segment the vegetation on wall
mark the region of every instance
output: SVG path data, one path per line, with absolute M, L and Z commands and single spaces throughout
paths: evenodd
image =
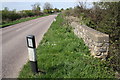
M 84 3 L 82 3 L 80 2 L 78 6 L 77 6 L 73 9 L 69 9 L 64 12 L 66 16 L 74 16 L 79 18 L 80 20 L 80 24 L 84 24 L 92 28 L 107 34 L 109 34 L 110 40 L 110 46 L 108 59 L 110 59 L 110 63 L 111 67 L 112 67 L 116 70 L 120 72 L 120 2 L 95 2 L 93 3 L 93 7 L 91 8 L 86 8 Z

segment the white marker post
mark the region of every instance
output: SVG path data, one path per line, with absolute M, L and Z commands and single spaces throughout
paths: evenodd
M 32 72 L 36 74 L 37 73 L 38 73 L 37 61 L 36 56 L 36 50 L 35 39 L 34 35 L 30 35 L 26 37 L 27 39 L 27 44 L 28 48 L 29 58 L 31 66 Z

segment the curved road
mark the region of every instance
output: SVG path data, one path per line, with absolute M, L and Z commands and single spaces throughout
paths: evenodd
M 28 60 L 28 55 L 26 41 L 26 36 L 31 34 L 35 35 L 36 41 L 36 46 L 38 45 L 41 40 L 43 36 L 50 26 L 52 22 L 57 15 L 51 15 L 49 16 L 43 17 L 28 21 L 24 22 L 14 25 L 7 27 L 2 29 L 2 77 L 5 78 L 15 78 L 17 77 L 19 72 L 23 66 Z M 0 46 L 1 48 L 1 44 Z

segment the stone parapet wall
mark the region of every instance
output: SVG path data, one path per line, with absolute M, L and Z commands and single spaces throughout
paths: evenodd
M 105 59 L 106 58 L 108 54 L 109 44 L 109 35 L 102 33 L 91 28 L 84 25 L 81 25 L 77 22 L 72 21 L 71 23 L 70 21 L 70 25 L 74 28 L 74 32 L 78 37 L 83 39 L 85 43 L 89 48 L 91 52 L 91 55 L 95 57 Z

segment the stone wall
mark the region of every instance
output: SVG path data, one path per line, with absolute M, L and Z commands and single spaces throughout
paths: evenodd
M 106 58 L 108 54 L 109 44 L 109 35 L 102 33 L 91 28 L 84 25 L 80 25 L 78 22 L 78 19 L 73 18 L 75 17 L 70 18 L 69 16 L 69 19 L 67 17 L 67 21 L 68 20 L 70 21 L 70 25 L 74 28 L 74 32 L 78 37 L 83 39 L 85 43 L 89 48 L 91 52 L 91 55 L 95 57 L 105 59 Z

